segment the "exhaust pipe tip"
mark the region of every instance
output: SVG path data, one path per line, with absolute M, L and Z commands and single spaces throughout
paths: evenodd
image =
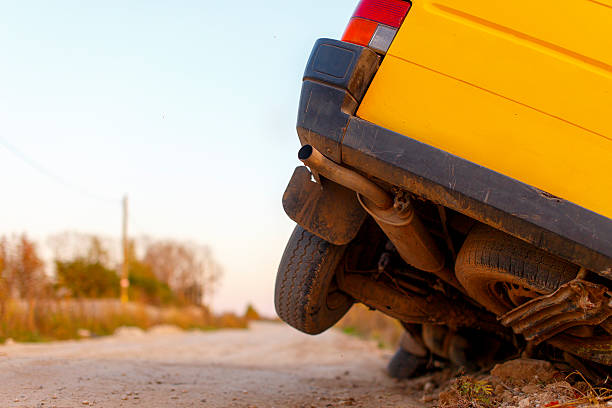
M 303 161 L 308 159 L 312 156 L 314 148 L 310 145 L 303 145 L 298 152 L 298 160 Z
M 393 207 L 393 198 L 378 186 L 363 176 L 336 163 L 326 157 L 312 146 L 308 144 L 301 147 L 298 153 L 298 159 L 315 172 L 366 197 L 375 203 L 376 206 L 382 209 L 387 209 Z

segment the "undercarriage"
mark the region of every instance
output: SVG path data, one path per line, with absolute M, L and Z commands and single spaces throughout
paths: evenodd
M 297 168 L 293 179 L 308 185 L 293 188 L 302 191 L 315 187 L 329 199 L 350 197 L 358 203 L 349 218 L 360 220 L 359 230 L 353 233 L 342 225 L 348 223 L 334 214 L 348 214 L 339 200 L 332 200 L 336 205 L 317 207 L 317 216 L 328 221 L 321 230 L 335 232 L 333 239 L 349 243 L 337 245 L 324 241 L 337 252 L 331 255 L 318 251 L 333 261 L 308 278 L 311 289 L 315 280 L 328 281 L 315 292 L 304 296 L 299 287 L 283 292 L 277 281 L 277 309 L 281 318 L 305 333 L 316 334 L 333 325 L 348 309 L 353 302 L 359 302 L 420 330 L 419 340 L 433 353 L 461 365 L 476 368 L 503 356 L 527 354 L 562 359 L 585 372 L 598 381 L 604 381 L 612 364 L 612 293 L 606 278 L 543 251 L 527 243 L 459 213 L 393 186 L 382 187 L 355 171 L 332 162 L 307 144 L 299 151 L 299 158 L 311 169 Z M 278 278 L 296 280 L 292 267 L 282 262 Z M 291 183 L 283 200 L 289 214 L 292 210 L 292 188 Z M 288 308 L 279 304 L 288 296 L 298 299 L 296 305 Z M 469 352 L 471 342 L 478 342 L 479 356 Z M 284 255 L 295 265 L 298 261 L 295 251 Z M 304 263 L 297 272 L 307 276 L 310 267 Z M 305 250 L 300 256 L 300 262 L 313 261 Z M 465 336 L 466 331 L 481 333 L 475 336 Z M 306 318 L 301 321 L 295 317 L 303 312 Z M 319 267 L 325 259 L 313 263 Z M 484 344 L 476 340 L 488 338 Z M 315 235 L 309 239 L 323 240 Z M 358 213 L 359 205 L 365 213 Z M 312 234 L 298 227 L 306 235 Z

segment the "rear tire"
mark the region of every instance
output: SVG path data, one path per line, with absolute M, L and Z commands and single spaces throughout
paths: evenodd
M 341 266 L 346 246 L 336 246 L 303 229 L 299 224 L 294 230 L 289 240 L 281 260 L 276 279 L 275 292 L 275 305 L 278 316 L 289 325 L 307 334 L 319 334 L 332 326 L 345 315 L 353 304 L 353 299 L 338 289 L 335 277 L 337 271 Z
M 570 263 L 555 257 L 527 243 L 485 225 L 476 225 L 468 235 L 458 255 L 455 269 L 457 278 L 470 296 L 491 312 L 500 315 L 539 295 L 552 293 L 563 284 L 575 278 L 578 272 L 578 267 Z

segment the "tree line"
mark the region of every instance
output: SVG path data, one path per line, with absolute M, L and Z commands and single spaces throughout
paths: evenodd
M 52 253 L 50 262 L 45 260 L 38 245 L 25 235 L 0 237 L 0 301 L 8 299 L 21 299 L 30 302 L 43 298 L 118 298 L 120 290 L 119 270 L 121 265 L 121 259 L 118 255 L 119 244 L 115 240 L 86 234 L 64 233 L 48 238 L 45 249 Z M 128 249 L 129 292 L 130 300 L 156 305 L 205 305 L 217 286 L 222 275 L 222 270 L 208 246 L 170 240 L 157 240 L 144 237 L 130 242 Z

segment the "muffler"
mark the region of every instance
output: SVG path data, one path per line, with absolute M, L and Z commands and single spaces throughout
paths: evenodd
M 371 215 L 393 244 L 404 261 L 415 268 L 435 274 L 443 280 L 461 290 L 461 286 L 451 271 L 445 267 L 445 258 L 429 232 L 418 217 L 409 201 L 394 199 L 384 190 L 360 174 L 339 165 L 324 156 L 310 145 L 305 145 L 299 150 L 298 158 L 315 173 L 355 191 L 362 206 Z

